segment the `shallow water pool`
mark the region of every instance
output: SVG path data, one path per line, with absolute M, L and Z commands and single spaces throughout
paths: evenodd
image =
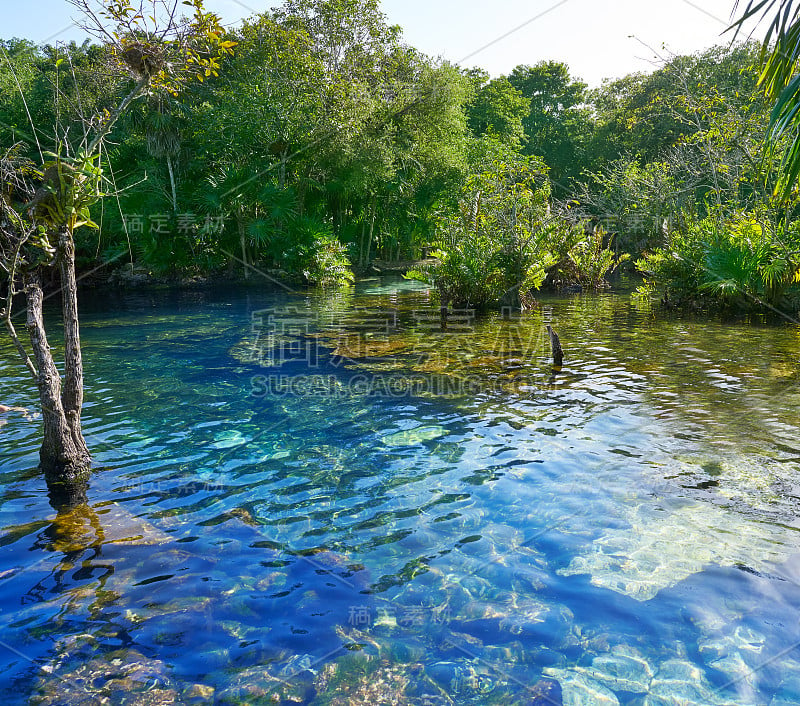
M 6 414 L 0 433 L 0 689 L 9 704 L 159 703 L 474 704 L 800 704 L 800 538 L 797 515 L 800 486 L 800 327 L 667 318 L 623 294 L 548 299 L 535 312 L 482 315 L 454 311 L 444 332 L 429 292 L 415 283 L 372 281 L 346 293 L 304 294 L 186 292 L 84 297 L 83 339 L 87 368 L 86 437 L 97 463 L 85 506 L 54 511 L 37 468 L 38 421 Z M 0 403 L 35 408 L 35 392 L 8 344 L 0 345 Z M 567 357 L 560 372 L 550 367 L 546 322 L 558 331 Z

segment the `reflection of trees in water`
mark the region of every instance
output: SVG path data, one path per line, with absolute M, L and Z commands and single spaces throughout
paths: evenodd
M 80 606 L 85 600 L 88 586 L 80 585 L 86 581 L 98 583 L 89 590 L 97 596 L 102 595 L 104 606 L 120 597 L 116 593 L 105 590 L 106 583 L 116 570 L 111 562 L 102 562 L 102 551 L 107 539 L 107 533 L 98 515 L 87 501 L 84 488 L 72 488 L 68 496 L 55 497 L 51 493 L 51 504 L 58 514 L 51 524 L 42 530 L 31 548 L 46 553 L 62 553 L 63 557 L 48 574 L 36 582 L 23 596 L 23 602 L 41 602 L 53 599 L 53 595 L 66 597 L 59 613 L 59 618 L 80 612 Z
M 41 565 L 56 560 L 52 568 L 20 595 L 25 604 L 43 604 L 44 622 L 25 630 L 46 631 L 47 638 L 54 641 L 54 651 L 31 689 L 49 703 L 84 703 L 87 696 L 100 698 L 120 691 L 144 691 L 167 680 L 162 662 L 149 659 L 130 648 L 137 643 L 132 634 L 134 625 L 118 606 L 124 596 L 125 574 L 130 574 L 131 562 L 151 545 L 165 541 L 167 536 L 130 514 L 113 502 L 92 506 L 86 501 L 86 486 L 59 497 L 50 495 L 51 506 L 56 510 L 56 518 L 39 530 L 29 550 L 43 556 L 39 563 L 29 566 L 25 571 L 39 573 Z M 118 544 L 133 548 L 133 554 L 126 550 L 120 562 L 107 548 Z M 25 534 L 31 533 L 29 525 L 10 530 L 25 530 Z M 118 586 L 110 586 L 114 576 Z

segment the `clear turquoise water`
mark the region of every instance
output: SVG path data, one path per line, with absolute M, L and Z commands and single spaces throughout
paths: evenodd
M 448 333 L 435 329 L 437 311 L 426 291 L 407 283 L 365 283 L 348 294 L 170 293 L 84 299 L 83 337 L 87 368 L 86 436 L 97 460 L 87 506 L 56 515 L 36 468 L 38 421 L 6 414 L 0 437 L 0 689 L 9 703 L 92 703 L 103 695 L 118 704 L 128 692 L 191 703 L 461 703 L 670 704 L 800 704 L 800 537 L 797 530 L 800 398 L 797 356 L 800 327 L 661 318 L 623 294 L 552 299 L 524 317 L 491 316 L 452 322 Z M 0 403 L 36 408 L 34 391 L 5 342 L 0 349 Z M 551 372 L 543 325 L 549 320 L 559 333 L 567 355 L 563 371 Z

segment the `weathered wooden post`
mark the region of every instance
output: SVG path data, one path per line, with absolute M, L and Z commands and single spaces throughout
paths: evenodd
M 563 352 L 558 335 L 556 333 L 552 328 L 550 324 L 547 324 L 547 329 L 550 341 L 552 357 L 553 357 L 553 366 L 558 368 L 562 367 L 563 361 Z

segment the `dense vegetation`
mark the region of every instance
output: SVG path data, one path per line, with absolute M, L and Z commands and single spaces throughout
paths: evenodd
M 798 310 L 800 227 L 795 220 L 796 192 L 778 189 L 779 150 L 764 151 L 771 111 L 758 86 L 759 48 L 745 43 L 672 58 L 652 74 L 632 74 L 591 91 L 558 61 L 516 67 L 509 75 L 492 79 L 483 71 L 431 59 L 403 42 L 400 28 L 388 25 L 375 0 L 286 0 L 279 9 L 252 18 L 226 38 L 237 45 L 232 55 L 180 92 L 152 90 L 121 117 L 102 153 L 103 190 L 86 217 L 101 227 L 76 231 L 78 266 L 177 278 L 263 271 L 318 284 L 347 283 L 374 260 L 412 260 L 431 250 L 438 259 L 411 272 L 435 285 L 446 304 L 479 306 L 528 304 L 531 292 L 541 286 L 599 288 L 621 261 L 643 273 L 646 288 L 673 304 Z M 19 38 L 0 43 L 0 145 L 41 162 L 32 132 L 62 155 L 77 155 L 90 117 L 118 104 L 118 85 L 108 48 L 91 44 L 39 47 Z

